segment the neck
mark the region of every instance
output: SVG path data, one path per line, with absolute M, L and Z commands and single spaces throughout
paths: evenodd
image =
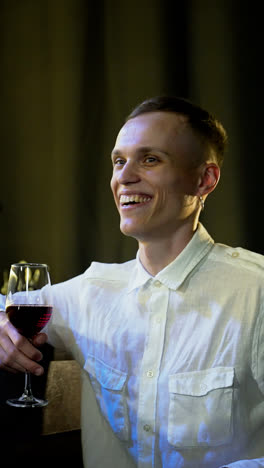
M 145 269 L 153 276 L 154 276 L 172 262 L 182 251 L 189 242 L 196 231 L 197 224 L 193 225 L 185 225 L 178 229 L 174 235 L 164 239 L 156 239 L 149 241 L 139 241 L 139 254 L 140 260 Z

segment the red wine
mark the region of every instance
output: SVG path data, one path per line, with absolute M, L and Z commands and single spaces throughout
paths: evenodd
M 51 316 L 52 310 L 52 306 L 48 305 L 31 305 L 23 304 L 21 305 L 11 305 L 7 307 L 6 312 L 10 321 L 20 333 L 28 338 L 31 338 L 42 330 L 49 320 Z

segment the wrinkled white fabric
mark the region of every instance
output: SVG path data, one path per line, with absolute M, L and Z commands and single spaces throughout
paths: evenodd
M 51 345 L 71 350 L 74 357 L 81 365 L 83 382 L 82 405 L 83 450 L 85 467 L 120 468 L 214 468 L 222 466 L 237 468 L 264 467 L 264 449 L 262 429 L 264 425 L 264 320 L 263 313 L 264 257 L 240 248 L 234 248 L 214 243 L 201 224 L 191 241 L 177 258 L 153 278 L 145 271 L 138 259 L 122 264 L 107 264 L 93 263 L 84 274 L 66 282 L 53 286 L 54 313 L 47 329 Z

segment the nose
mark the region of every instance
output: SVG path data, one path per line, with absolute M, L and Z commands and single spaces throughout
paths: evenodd
M 136 166 L 135 162 L 130 161 L 126 161 L 126 162 L 119 171 L 117 177 L 118 183 L 122 185 L 126 185 L 135 183 L 139 182 L 140 179 L 139 172 L 137 169 L 137 164 Z

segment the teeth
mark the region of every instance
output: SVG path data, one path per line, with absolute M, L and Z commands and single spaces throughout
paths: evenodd
M 120 198 L 120 203 L 122 204 L 126 204 L 131 202 L 142 203 L 146 202 L 152 199 L 151 198 L 151 197 L 146 196 L 134 195 L 128 195 L 130 196 L 125 195 L 121 195 Z

